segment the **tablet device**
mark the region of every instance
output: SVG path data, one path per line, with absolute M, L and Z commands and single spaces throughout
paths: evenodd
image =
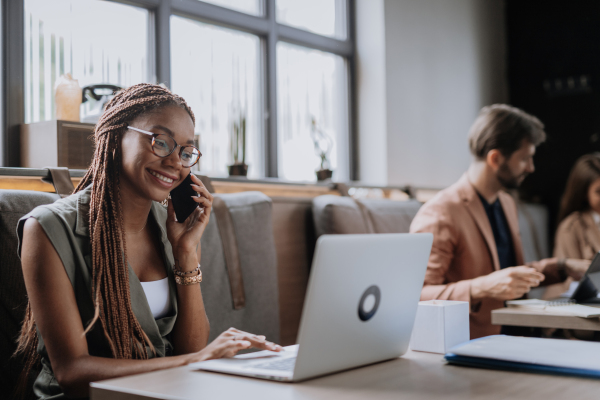
M 598 288 L 600 288 L 600 252 L 595 256 L 585 274 L 571 298 L 574 301 L 579 304 L 600 304 L 600 298 L 597 297 L 598 293 Z

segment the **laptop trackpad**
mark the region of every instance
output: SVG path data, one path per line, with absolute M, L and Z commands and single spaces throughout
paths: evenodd
M 278 352 L 274 352 L 266 350 L 243 354 L 234 356 L 233 358 L 225 358 L 214 360 L 205 361 L 189 364 L 189 367 L 193 369 L 207 369 L 214 370 L 215 367 L 220 370 L 223 368 L 229 369 L 230 368 L 247 368 L 252 366 L 255 364 L 260 364 L 264 362 L 274 361 L 283 358 L 296 358 L 298 350 L 298 345 L 293 345 L 284 347 L 284 351 Z
M 270 358 L 276 358 L 293 355 L 297 355 L 298 349 L 298 345 L 293 345 L 284 347 L 284 351 L 280 352 L 275 352 L 267 350 L 259 351 L 243 354 L 237 355 L 232 358 L 235 360 L 255 360 L 259 359 L 266 360 Z

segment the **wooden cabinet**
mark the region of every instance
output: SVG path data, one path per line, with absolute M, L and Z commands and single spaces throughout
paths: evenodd
M 21 125 L 20 139 L 21 145 L 21 166 L 30 168 L 59 167 L 66 167 L 72 169 L 87 169 L 91 162 L 94 152 L 94 144 L 92 138 L 94 124 L 57 120 L 48 121 Z

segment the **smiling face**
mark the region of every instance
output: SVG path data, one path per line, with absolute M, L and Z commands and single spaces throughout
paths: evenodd
M 190 168 L 183 167 L 179 156 L 180 147 L 176 148 L 169 156 L 161 158 L 154 154 L 152 150 L 152 137 L 128 128 L 122 139 L 122 180 L 121 185 L 124 192 L 124 199 L 128 195 L 137 196 L 157 201 L 162 201 L 168 196 L 169 192 L 179 185 L 190 172 Z M 194 134 L 194 124 L 189 114 L 182 108 L 169 105 L 141 115 L 131 121 L 130 126 L 154 133 L 170 135 L 180 145 L 193 144 Z

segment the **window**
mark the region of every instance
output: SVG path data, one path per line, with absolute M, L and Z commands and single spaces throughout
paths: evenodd
M 58 77 L 69 72 L 82 88 L 88 85 L 104 83 L 117 85 L 123 87 L 142 82 L 155 80 L 148 61 L 148 10 L 109 2 L 93 0 L 25 0 L 25 122 L 29 123 L 54 119 L 54 87 Z
M 277 8 L 277 22 L 306 30 L 322 35 L 343 39 L 346 37 L 344 12 L 345 12 L 344 2 L 337 0 L 276 0 Z
M 280 42 L 277 49 L 277 64 L 278 112 L 279 176 L 285 179 L 310 181 L 315 179 L 315 171 L 321 168 L 320 153 L 326 152 L 329 165 L 323 165 L 334 171 L 334 180 L 348 181 L 347 116 L 346 71 L 344 58 L 332 54 Z M 323 137 L 315 142 L 313 129 L 319 130 Z
M 173 16 L 171 20 L 171 89 L 185 99 L 195 113 L 198 141 L 203 155 L 198 168 L 204 173 L 214 175 L 227 175 L 227 166 L 234 162 L 230 149 L 230 142 L 233 121 L 243 116 L 246 120 L 246 141 L 247 145 L 245 161 L 249 166 L 248 172 L 250 177 L 264 177 L 262 165 L 262 127 L 259 122 L 259 49 L 259 38 L 253 35 Z
M 199 172 L 223 177 L 234 160 L 231 137 L 232 123 L 245 116 L 246 132 L 246 161 L 249 178 L 275 177 L 296 181 L 315 181 L 322 159 L 315 149 L 315 133 L 319 134 L 317 143 L 327 154 L 327 166 L 334 170 L 333 180 L 355 179 L 352 111 L 351 73 L 353 69 L 354 47 L 350 26 L 348 0 L 12 0 L 4 3 L 2 23 L 11 38 L 4 37 L 6 89 L 0 155 L 0 166 L 19 166 L 19 124 L 55 119 L 54 90 L 58 77 L 70 72 L 82 87 L 94 84 L 110 84 L 125 87 L 141 82 L 164 83 L 173 91 L 186 99 L 196 115 L 196 138 L 204 156 L 198 165 Z M 90 107 L 85 103 L 82 107 L 82 115 Z
M 262 15 L 261 0 L 204 0 L 205 2 L 214 4 L 223 7 L 249 14 L 259 16 L 257 15 Z

